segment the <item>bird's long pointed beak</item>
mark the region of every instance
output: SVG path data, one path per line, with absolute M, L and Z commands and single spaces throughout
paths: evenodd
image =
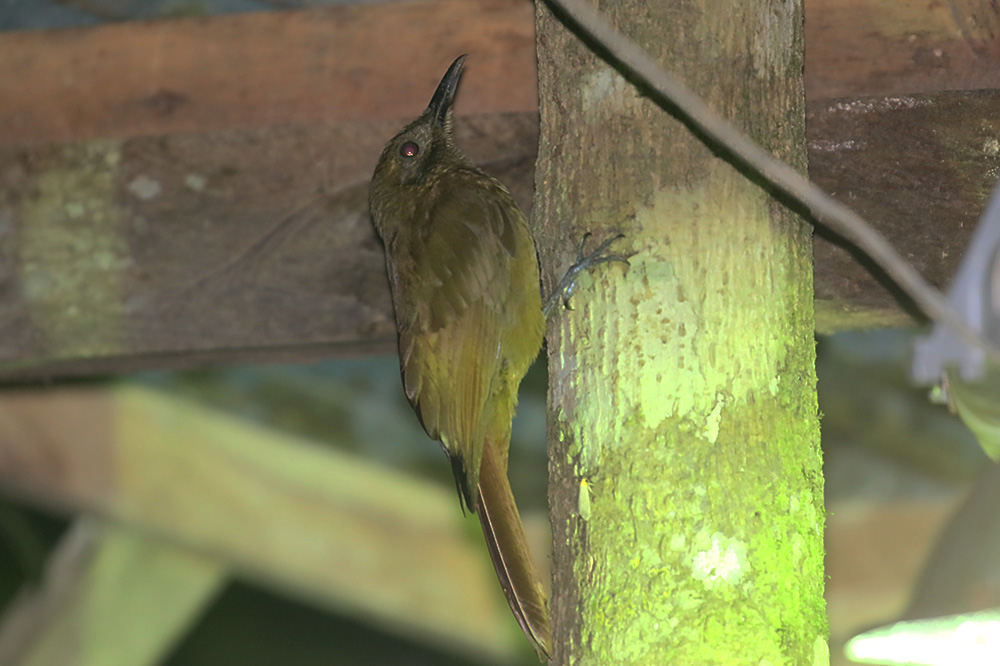
M 458 57 L 451 65 L 443 77 L 436 90 L 428 107 L 428 111 L 432 113 L 435 120 L 439 125 L 444 125 L 448 112 L 452 106 L 466 56 L 464 53 Z

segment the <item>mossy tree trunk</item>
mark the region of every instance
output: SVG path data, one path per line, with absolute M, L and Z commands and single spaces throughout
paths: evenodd
M 628 236 L 615 247 L 635 253 L 629 266 L 606 263 L 581 280 L 569 310 L 557 312 L 549 322 L 550 413 L 549 440 L 554 560 L 554 663 L 599 665 L 820 664 L 828 663 L 823 564 L 824 513 L 815 370 L 810 229 L 754 182 L 724 161 L 579 42 L 539 3 L 537 26 L 541 128 L 534 220 L 547 284 L 570 262 L 576 239 L 589 230 L 597 240 L 618 229 Z M 724 114 L 781 157 L 805 169 L 801 1 L 657 2 L 602 3 L 601 11 Z

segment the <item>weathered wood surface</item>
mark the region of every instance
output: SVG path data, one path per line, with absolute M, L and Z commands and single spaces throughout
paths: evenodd
M 904 2 L 887 2 L 880 0 L 805 0 L 806 63 L 805 78 L 807 99 L 813 100 L 865 96 L 890 96 L 952 90 L 974 90 L 1000 87 L 1000 13 L 992 0 L 915 0 Z
M 809 174 L 821 187 L 868 218 L 931 283 L 944 288 L 956 270 L 985 203 L 1000 174 L 1000 91 L 954 92 L 819 102 L 808 107 Z M 840 328 L 911 324 L 905 311 L 916 312 L 906 297 L 897 298 L 897 291 L 878 269 L 869 270 L 870 261 L 855 250 L 842 248 L 831 234 L 819 228 L 814 246 L 817 324 L 820 331 Z
M 9 390 L 0 399 L 0 490 L 41 504 L 106 517 L 151 538 L 169 540 L 168 551 L 177 547 L 222 562 L 228 571 L 339 612 L 364 619 L 389 631 L 491 661 L 508 661 L 526 647 L 507 608 L 478 536 L 458 511 L 453 491 L 280 432 L 258 428 L 169 395 L 135 387 Z M 121 612 L 113 603 L 106 610 Z
M 427 0 L 411 2 L 130 23 L 91 28 L 0 33 L 0 142 L 59 141 L 292 124 L 407 118 L 421 111 L 443 67 L 459 52 L 471 52 L 461 105 L 466 114 L 537 110 L 533 8 L 527 0 Z M 818 99 L 1000 87 L 1000 18 L 988 0 L 885 2 L 878 0 L 808 0 L 805 4 L 807 98 Z
M 0 213 L 11 231 L 0 237 L 0 375 L 5 378 L 117 371 L 163 365 L 242 360 L 306 360 L 351 353 L 394 353 L 395 335 L 381 244 L 374 235 L 367 213 L 367 180 L 384 140 L 397 129 L 398 121 L 374 124 L 276 128 L 198 135 L 183 134 L 118 141 L 105 140 L 37 147 L 0 147 Z M 476 117 L 462 124 L 462 144 L 479 160 L 496 160 L 487 166 L 528 201 L 537 122 L 532 114 Z
M 0 618 L 0 663 L 12 666 L 106 666 L 114 664 L 153 666 L 163 662 L 170 651 L 229 577 L 226 563 L 120 526 L 85 517 L 77 519 L 50 555 L 41 585 L 25 588 Z
M 425 107 L 446 63 L 458 53 L 471 52 L 463 104 L 466 113 L 536 110 L 533 6 L 524 0 L 422 0 L 371 5 L 348 5 L 324 9 L 241 14 L 115 24 L 100 27 L 0 34 L 0 142 L 61 141 L 308 123 L 404 118 L 418 114 Z
M 419 113 L 444 64 L 458 51 L 473 52 L 459 103 L 461 142 L 471 157 L 508 184 L 522 202 L 529 202 L 537 131 L 532 12 L 521 0 L 437 1 L 118 25 L 100 28 L 0 34 L 0 331 L 0 380 L 242 361 L 299 361 L 352 353 L 393 353 L 394 336 L 381 252 L 367 219 L 366 183 L 382 144 L 405 119 Z M 901 93 L 996 85 L 995 44 L 954 17 L 930 2 L 888 7 L 860 0 L 815 0 L 807 5 L 807 88 L 811 97 L 809 130 L 811 173 L 824 186 L 876 221 L 934 284 L 945 285 L 958 261 L 997 164 L 996 92 L 948 93 L 917 98 Z M 821 329 L 911 322 L 886 290 L 851 258 L 821 241 L 817 242 L 817 295 Z M 825 97 L 862 92 L 884 99 L 825 101 Z

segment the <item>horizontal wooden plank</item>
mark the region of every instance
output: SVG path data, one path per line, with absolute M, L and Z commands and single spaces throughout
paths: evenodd
M 945 288 L 957 268 L 986 201 L 1000 174 L 1000 113 L 1000 90 L 834 101 L 809 105 L 808 125 L 810 177 L 839 200 L 867 217 L 932 284 Z M 819 227 L 814 247 L 817 310 L 823 312 L 825 329 L 892 324 L 905 326 L 916 309 L 862 253 L 844 245 L 838 238 Z
M 333 123 L 416 116 L 427 104 L 432 90 L 449 62 L 460 53 L 470 52 L 462 103 L 466 113 L 521 111 L 537 108 L 532 4 L 523 0 L 434 0 L 354 5 L 316 9 L 127 23 L 85 28 L 0 34 L 0 144 L 27 141 L 60 141 L 321 122 Z
M 412 638 L 491 661 L 508 661 L 527 647 L 507 608 L 472 518 L 463 517 L 451 489 L 435 485 L 311 442 L 251 425 L 170 395 L 124 385 L 113 389 L 85 388 L 5 392 L 0 399 L 0 489 L 46 506 L 97 513 L 146 534 L 222 561 L 230 569 L 266 585 Z
M 0 322 L 5 334 L 0 342 L 0 375 L 10 378 L 80 372 L 89 374 L 184 364 L 242 360 L 310 360 L 333 353 L 394 353 L 395 334 L 381 244 L 374 235 L 367 213 L 367 180 L 383 141 L 398 128 L 391 122 L 272 129 L 32 147 L 0 148 L 0 209 L 12 232 L 0 237 Z M 489 167 L 516 191 L 523 204 L 529 202 L 538 121 L 530 113 L 468 119 L 460 123 L 461 141 L 475 159 L 490 155 L 499 160 Z
M 805 81 L 807 98 L 814 101 L 846 97 L 903 95 L 952 90 L 1000 89 L 1000 12 L 991 0 L 909 0 L 905 2 L 888 2 L 881 0 L 805 0 Z
M 367 181 L 383 142 L 424 104 L 443 66 L 457 50 L 474 52 L 458 103 L 460 143 L 473 159 L 510 186 L 525 208 L 530 202 L 537 131 L 531 6 L 519 0 L 436 1 L 128 24 L 88 29 L 0 34 L 0 239 L 0 381 L 245 361 L 306 361 L 331 355 L 394 352 L 394 330 L 380 247 L 365 212 Z M 934 284 L 944 285 L 957 263 L 997 163 L 994 92 L 811 103 L 808 126 L 812 177 L 878 223 Z M 874 90 L 886 85 L 936 87 L 985 82 L 978 73 L 994 42 L 956 22 L 972 5 L 948 14 L 926 2 L 890 8 L 865 0 L 812 0 L 807 6 L 807 44 L 822 44 L 826 51 L 807 50 L 808 70 L 856 74 L 811 88 L 814 95 L 849 89 Z M 819 330 L 910 322 L 885 284 L 857 267 L 858 254 L 837 249 L 820 239 L 816 247 Z M 969 48 L 976 58 L 931 70 L 912 51 L 951 39 L 950 52 Z M 858 19 L 878 14 L 865 38 L 847 50 L 834 48 Z M 148 102 L 165 90 L 185 101 Z M 897 54 L 891 59 L 863 57 L 880 49 Z
M 341 354 L 394 353 L 394 329 L 381 248 L 366 214 L 367 179 L 382 141 L 396 129 L 392 120 L 325 127 L 296 127 L 0 149 L 0 212 L 10 232 L 0 235 L 0 378 L 9 381 L 69 374 L 96 374 L 137 369 L 245 361 L 300 361 Z M 875 222 L 935 285 L 944 286 L 956 267 L 1000 166 L 999 91 L 979 91 L 811 104 L 808 127 L 811 174 L 824 187 Z M 816 288 L 820 330 L 911 322 L 885 281 L 870 275 L 860 255 L 821 235 L 816 244 Z M 509 185 L 524 207 L 530 204 L 538 121 L 533 113 L 459 118 L 460 142 L 476 160 Z
M 471 115 L 537 110 L 533 6 L 525 0 L 423 0 L 416 2 L 375 3 L 304 10 L 151 21 L 83 28 L 0 33 L 0 142 L 59 141 L 287 125 L 412 117 L 421 110 L 446 65 L 459 53 L 470 52 L 460 111 Z M 810 100 L 1000 87 L 1000 18 L 986 0 L 890 2 L 879 0 L 807 0 L 805 7 L 805 83 Z

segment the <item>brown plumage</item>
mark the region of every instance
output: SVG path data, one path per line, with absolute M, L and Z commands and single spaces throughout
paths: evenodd
M 371 183 L 369 202 L 374 224 L 384 241 L 399 338 L 399 352 L 405 392 L 429 436 L 441 442 L 451 461 L 464 505 L 479 516 L 491 558 L 512 611 L 525 633 L 542 656 L 549 655 L 550 639 L 546 597 L 530 558 L 523 528 L 507 478 L 507 455 L 519 384 L 541 348 L 544 327 L 536 250 L 525 219 L 505 187 L 470 163 L 455 144 L 452 127 L 452 106 L 465 55 L 455 60 L 439 85 L 426 111 L 388 142 L 380 158 Z

